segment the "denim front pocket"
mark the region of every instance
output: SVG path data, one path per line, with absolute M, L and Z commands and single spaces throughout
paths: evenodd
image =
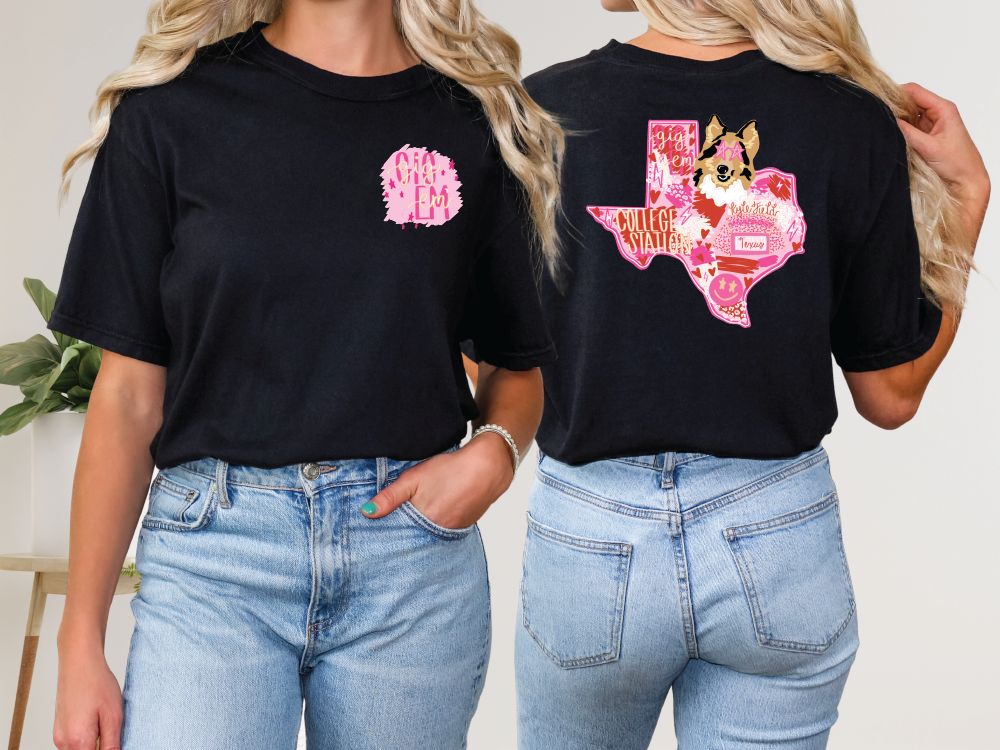
M 734 557 L 745 589 L 758 642 L 763 647 L 789 651 L 822 653 L 836 640 L 849 623 L 855 611 L 855 600 L 843 546 L 837 494 L 833 493 L 808 507 L 764 521 L 725 529 L 724 534 Z
M 412 523 L 435 537 L 451 541 L 462 539 L 470 535 L 475 528 L 474 524 L 470 526 L 456 529 L 445 527 L 431 520 L 421 512 L 409 501 L 405 501 L 399 508 L 397 512 L 403 512 Z
M 525 544 L 522 587 L 523 626 L 546 655 L 561 668 L 583 667 L 616 661 L 619 657 L 627 584 L 632 548 L 628 543 L 591 540 L 569 535 L 538 523 L 529 514 L 527 539 Z
M 149 494 L 149 507 L 142 521 L 144 528 L 177 531 L 195 531 L 206 527 L 214 516 L 218 501 L 214 482 L 207 477 L 204 483 L 185 481 L 175 473 L 161 472 L 151 486 Z

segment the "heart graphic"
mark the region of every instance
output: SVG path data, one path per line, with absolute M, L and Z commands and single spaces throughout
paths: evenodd
M 696 268 L 691 272 L 699 278 L 701 278 L 701 276 L 700 269 Z
M 700 261 L 703 263 L 705 262 L 703 253 L 698 253 L 698 254 L 694 256 Z
M 706 249 L 710 250 L 712 246 L 712 243 L 706 243 L 705 245 Z
M 710 268 L 709 271 L 710 275 L 714 276 L 716 268 Z
M 692 123 L 690 126 L 689 124 L 688 131 L 690 133 L 694 133 L 695 127 L 694 123 L 693 125 Z
M 794 242 L 792 244 L 793 250 L 797 253 L 803 244 Z
M 651 189 L 649 192 L 651 203 L 654 204 L 656 203 L 661 194 L 661 191 Z
M 649 160 L 650 161 L 655 163 L 656 159 L 655 155 L 651 153 L 647 155 Z
M 685 178 L 682 183 L 684 187 L 688 187 L 687 186 L 689 183 L 689 178 Z
M 701 230 L 701 235 L 703 239 L 708 235 L 710 230 L 706 229 L 702 229 L 704 230 Z
M 749 288 L 753 282 L 753 279 L 750 277 L 744 277 L 744 282 L 746 287 Z
M 600 219 L 600 208 L 595 206 L 590 208 L 591 213 L 597 218 Z
M 692 137 L 689 141 L 689 145 L 692 146 L 694 145 L 695 141 L 696 140 Z

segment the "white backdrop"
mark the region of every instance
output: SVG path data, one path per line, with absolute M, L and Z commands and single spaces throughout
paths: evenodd
M 846 543 L 859 605 L 862 645 L 829 746 L 835 750 L 908 750 L 999 747 L 990 717 L 1000 695 L 995 682 L 1000 663 L 996 624 L 1000 615 L 994 530 L 1000 527 L 1000 494 L 990 475 L 1000 456 L 996 427 L 1000 419 L 998 339 L 992 326 L 1000 296 L 991 280 L 1000 277 L 995 245 L 1000 231 L 995 207 L 984 229 L 977 258 L 983 275 L 972 278 L 969 307 L 957 343 L 932 384 L 917 419 L 894 433 L 881 432 L 855 415 L 843 380 L 837 380 L 842 416 L 827 442 L 842 500 Z M 39 317 L 20 287 L 23 276 L 39 277 L 55 288 L 86 175 L 78 177 L 68 205 L 57 215 L 55 200 L 60 161 L 88 132 L 86 115 L 95 87 L 106 74 L 124 66 L 143 27 L 144 0 L 36 1 L 4 4 L 7 31 L 0 58 L 0 343 L 22 340 L 41 330 Z M 990 0 L 953 0 L 945 6 L 928 0 L 856 0 L 877 59 L 900 81 L 915 80 L 957 102 L 993 173 L 1000 167 L 991 132 L 1000 115 L 993 73 L 993 48 L 983 33 L 974 45 L 969 29 L 993 29 L 1000 23 L 1000 12 Z M 525 511 L 533 461 L 529 458 L 515 485 L 483 521 L 493 589 L 494 647 L 488 682 L 470 737 L 471 750 L 510 750 L 515 747 L 512 646 Z M 614 37 L 624 42 L 645 30 L 640 15 L 604 13 L 597 0 L 479 0 L 480 7 L 522 41 L 525 73 L 585 54 Z M 28 431 L 0 441 L 0 552 L 27 551 L 30 542 Z M 30 583 L 28 574 L 0 572 L 0 734 L 5 733 L 14 697 Z M 55 635 L 62 608 L 62 597 L 50 597 L 22 746 L 27 750 L 50 747 L 56 678 Z M 113 605 L 107 651 L 112 668 L 122 677 L 132 620 L 124 595 Z M 675 746 L 667 707 L 652 746 L 661 749 Z M 20 399 L 16 389 L 0 386 L 0 410 Z

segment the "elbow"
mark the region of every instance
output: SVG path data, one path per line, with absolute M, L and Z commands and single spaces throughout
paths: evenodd
M 861 415 L 868 421 L 878 427 L 885 430 L 895 430 L 912 420 L 917 413 L 920 403 L 920 398 L 908 398 L 900 397 L 878 403 L 860 411 Z

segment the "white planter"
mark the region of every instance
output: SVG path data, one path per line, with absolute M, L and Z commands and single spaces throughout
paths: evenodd
M 32 438 L 31 472 L 32 476 L 32 533 L 31 554 L 40 556 L 67 557 L 69 553 L 70 512 L 73 481 L 86 415 L 72 412 L 57 412 L 38 416 L 31 422 Z

